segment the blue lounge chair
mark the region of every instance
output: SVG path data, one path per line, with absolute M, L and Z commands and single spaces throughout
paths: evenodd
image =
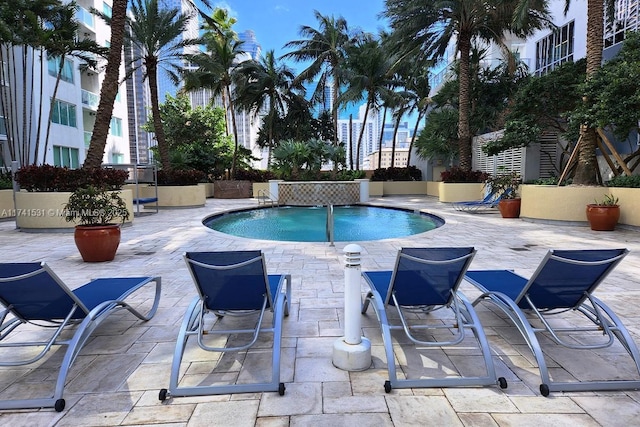
M 540 392 L 547 397 L 551 391 L 585 391 L 635 389 L 640 388 L 640 380 L 581 381 L 559 382 L 551 379 L 540 343 L 536 335 L 543 333 L 556 343 L 573 350 L 592 350 L 606 348 L 614 344 L 616 337 L 632 358 L 640 374 L 640 354 L 630 334 L 617 316 L 607 305 L 593 295 L 594 290 L 612 270 L 629 252 L 625 249 L 599 250 L 561 250 L 549 251 L 529 280 L 508 270 L 467 271 L 465 278 L 483 292 L 474 302 L 474 306 L 482 301 L 489 301 L 504 311 L 523 335 L 537 361 L 541 377 Z M 548 319 L 552 314 L 576 312 L 588 325 L 574 323 L 576 327 L 554 327 Z M 581 343 L 577 339 L 591 331 L 591 336 Z M 539 321 L 531 323 L 530 317 Z M 573 357 L 579 357 L 578 353 L 572 353 Z
M 0 316 L 0 348 L 16 348 L 32 347 L 39 349 L 39 353 L 24 360 L 15 360 L 5 356 L 0 361 L 0 366 L 7 366 L 11 367 L 29 365 L 42 359 L 53 346 L 67 346 L 57 380 L 53 397 L 32 399 L 13 399 L 0 401 L 0 409 L 19 409 L 52 407 L 59 412 L 63 410 L 65 406 L 63 395 L 66 378 L 71 366 L 92 333 L 110 314 L 119 309 L 126 309 L 143 321 L 149 320 L 157 310 L 161 288 L 161 277 L 100 278 L 94 280 L 74 290 L 70 290 L 53 272 L 45 263 L 0 263 L 0 302 L 5 307 Z M 144 315 L 125 302 L 126 298 L 150 282 L 155 282 L 155 298 L 149 311 Z M 22 328 L 18 328 L 26 324 L 47 327 L 54 331 L 46 341 L 34 342 L 18 342 Z M 63 330 L 70 325 L 78 325 L 70 339 L 62 339 Z
M 227 252 L 188 252 L 184 257 L 198 292 L 186 312 L 180 329 L 174 354 L 171 372 L 169 389 L 162 389 L 159 394 L 159 399 L 163 401 L 171 397 L 270 391 L 278 391 L 281 396 L 285 393 L 285 385 L 280 380 L 280 356 L 283 316 L 288 316 L 291 297 L 291 275 L 267 275 L 264 255 L 259 251 L 229 251 Z M 192 386 L 179 386 L 179 374 L 188 340 L 193 337 L 202 350 L 217 352 L 239 352 L 247 350 L 253 346 L 258 339 L 260 332 L 272 332 L 273 336 L 271 381 L 258 383 L 240 383 L 212 384 Z M 228 336 L 227 342 L 231 342 L 231 336 L 251 336 L 245 344 L 220 347 L 212 346 L 205 342 L 205 336 Z M 254 315 L 257 319 L 253 328 L 242 326 L 238 329 L 233 321 L 227 330 L 220 319 L 236 315 Z M 270 327 L 261 325 L 267 309 L 273 312 L 273 319 Z M 212 324 L 204 324 L 212 317 Z M 287 289 L 282 293 L 284 283 Z
M 460 211 L 471 213 L 477 213 L 481 211 L 489 210 L 497 207 L 500 201 L 504 195 L 504 193 L 494 193 L 489 190 L 482 200 L 474 201 L 469 201 L 453 202 L 452 205 L 455 210 Z
M 485 334 L 473 307 L 458 289 L 465 272 L 475 254 L 475 248 L 403 248 L 398 253 L 394 271 L 362 272 L 363 276 L 370 288 L 365 298 L 361 311 L 365 314 L 371 302 L 380 323 L 387 361 L 389 380 L 385 382 L 384 387 L 387 394 L 393 388 L 436 387 L 498 385 L 502 388 L 507 388 L 507 382 L 503 377 L 497 378 L 489 346 Z M 483 355 L 486 375 L 474 377 L 457 376 L 438 378 L 398 379 L 396 369 L 391 330 L 403 329 L 407 337 L 414 343 L 421 347 L 438 348 L 462 344 L 468 334 L 467 329 L 471 330 Z M 410 312 L 411 319 L 444 308 L 452 310 L 455 317 L 450 324 L 443 324 L 441 319 L 430 322 L 419 323 L 415 321 L 410 322 L 404 312 Z M 422 331 L 435 331 L 444 329 L 450 330 L 453 334 L 451 339 L 446 341 L 438 341 L 417 338 L 415 332 Z M 392 307 L 396 308 L 401 325 L 391 325 L 386 311 Z

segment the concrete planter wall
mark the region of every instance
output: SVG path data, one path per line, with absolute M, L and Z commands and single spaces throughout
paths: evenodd
M 203 186 L 205 189 L 205 197 L 208 198 L 213 198 L 214 196 L 214 183 L 208 182 L 206 183 L 200 183 L 197 185 Z
M 439 193 L 440 183 L 439 181 L 427 181 L 427 195 L 430 196 L 439 197 Z
M 0 219 L 15 217 L 15 209 L 13 197 L 13 189 L 6 189 L 4 190 L 0 190 Z
M 369 186 L 369 195 L 375 197 L 380 197 L 384 196 L 384 182 L 380 181 L 370 181 Z
M 205 205 L 206 201 L 206 191 L 205 186 L 197 185 L 177 186 L 158 186 L 158 208 L 181 208 L 200 207 Z M 153 197 L 155 196 L 153 187 L 140 187 L 141 197 Z
M 427 194 L 427 181 L 383 181 L 383 188 L 384 196 L 399 195 L 423 195 Z
M 250 181 L 238 180 L 229 180 L 227 181 L 223 180 L 221 181 L 215 181 L 213 193 L 215 198 L 235 199 L 236 198 L 248 198 L 252 196 L 252 184 Z
M 71 192 L 29 192 L 21 191 L 16 194 L 16 226 L 24 231 L 58 231 L 73 230 L 76 224 L 65 220 L 64 205 L 68 202 Z M 134 217 L 133 212 L 133 198 L 131 190 L 127 189 L 122 189 L 121 196 L 125 201 L 129 214 L 129 218 L 125 223 L 131 223 Z
M 451 183 L 439 182 L 438 193 L 440 202 L 456 202 L 467 201 L 482 200 L 484 196 L 484 183 Z
M 594 187 L 566 187 L 535 185 L 523 185 L 520 187 L 522 196 L 521 218 L 526 218 L 544 220 L 557 220 L 582 223 L 586 223 L 586 205 L 592 203 L 596 200 L 602 200 L 606 193 L 618 198 L 621 211 L 619 223 L 634 226 L 640 226 L 640 189 L 636 188 Z

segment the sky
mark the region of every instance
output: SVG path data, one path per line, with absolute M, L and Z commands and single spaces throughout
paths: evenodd
M 314 15 L 314 9 L 326 16 L 343 17 L 351 29 L 359 28 L 367 32 L 378 33 L 378 30 L 385 27 L 385 21 L 377 16 L 384 10 L 384 0 L 232 0 L 222 1 L 210 0 L 214 7 L 226 8 L 237 21 L 233 28 L 238 32 L 253 30 L 262 48 L 262 53 L 273 49 L 278 57 L 287 52 L 283 47 L 289 41 L 302 39 L 299 34 L 300 26 L 305 25 L 318 29 L 318 22 Z

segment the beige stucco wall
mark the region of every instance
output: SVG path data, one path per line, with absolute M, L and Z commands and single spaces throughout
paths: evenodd
M 427 181 L 383 181 L 383 191 L 385 196 L 396 195 L 427 195 Z
M 191 185 L 187 186 L 158 186 L 158 206 L 162 208 L 195 207 L 204 206 L 206 202 L 206 191 L 205 186 L 197 185 Z M 155 197 L 154 187 L 140 187 L 141 197 L 147 198 L 150 197 Z M 149 204 L 150 209 L 154 208 L 155 204 Z
M 9 189 L 0 190 L 0 219 L 14 217 L 15 215 L 15 209 L 13 197 L 13 190 Z
M 454 202 L 469 201 L 482 200 L 484 196 L 484 183 L 450 183 L 438 182 L 439 187 L 438 192 L 440 202 Z
M 619 223 L 634 226 L 640 226 L 640 188 L 626 188 L 612 187 L 608 189 L 611 195 L 618 198 L 621 212 Z

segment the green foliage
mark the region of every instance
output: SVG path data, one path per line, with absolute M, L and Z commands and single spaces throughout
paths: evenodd
M 4 172 L 0 170 L 0 190 L 3 189 L 11 189 L 13 188 L 12 175 L 10 171 Z
M 75 190 L 71 195 L 68 202 L 64 207 L 66 214 L 65 218 L 67 222 L 77 221 L 82 225 L 106 225 L 111 223 L 114 219 L 118 218 L 123 222 L 130 217 L 126 204 L 117 191 L 109 191 L 103 188 L 90 185 Z
M 489 175 L 487 173 L 480 171 L 471 171 L 465 170 L 459 167 L 453 167 L 448 170 L 441 172 L 441 178 L 443 182 L 448 183 L 480 183 L 484 182 L 488 179 Z
M 199 107 L 192 109 L 188 97 L 184 96 L 175 97 L 167 96 L 165 103 L 160 105 L 160 109 L 166 140 L 169 146 L 172 167 L 179 169 L 194 169 L 202 172 L 211 178 L 218 178 L 224 175 L 225 171 L 231 168 L 233 157 L 233 141 L 225 132 L 224 110 L 219 108 Z M 151 118 L 142 128 L 147 131 L 153 132 L 153 124 Z
M 422 178 L 422 172 L 414 166 L 410 166 L 406 168 L 389 167 L 391 168 L 380 168 L 375 170 L 371 178 L 372 181 L 420 181 Z
M 315 139 L 306 141 L 286 140 L 281 142 L 280 145 L 273 150 L 274 163 L 273 168 L 282 179 L 291 180 L 308 180 L 321 179 L 322 174 L 321 172 L 322 166 L 328 162 L 332 162 L 340 164 L 344 161 L 345 155 L 344 145 L 335 145 L 326 141 Z
M 353 170 L 343 169 L 338 172 L 333 179 L 339 181 L 352 181 L 356 179 L 363 179 L 366 175 L 365 171 L 359 170 Z
M 517 192 L 522 181 L 520 176 L 516 171 L 508 172 L 501 171 L 501 172 L 494 176 L 489 176 L 485 181 L 486 185 L 489 187 L 492 194 L 499 195 L 506 199 L 513 199 L 518 197 Z
M 580 94 L 579 87 L 585 81 L 586 61 L 582 59 L 574 63 L 567 62 L 546 75 L 540 76 L 532 76 L 524 80 L 521 86 L 514 95 L 512 104 L 505 120 L 505 131 L 502 138 L 490 142 L 483 146 L 483 150 L 489 155 L 494 155 L 511 148 L 522 147 L 537 141 L 542 131 L 548 128 L 553 128 L 562 132 L 567 132 L 566 115 L 580 103 Z M 576 140 L 573 135 L 566 135 L 567 140 Z
M 417 151 L 418 156 L 423 159 L 438 157 L 443 157 L 452 160 L 456 158 L 458 154 L 458 134 L 457 130 L 458 120 L 458 114 L 457 110 L 451 108 L 435 109 L 428 115 L 426 125 L 420 132 L 414 144 Z
M 638 111 L 640 111 L 640 35 L 635 32 L 628 32 L 621 49 L 614 59 L 607 62 L 589 79 L 580 88 L 588 102 L 580 103 L 570 117 L 572 122 L 578 124 L 585 123 L 593 127 L 608 128 L 612 129 L 616 137 L 623 140 L 627 138 L 630 131 L 638 129 Z
M 275 174 L 271 171 L 267 170 L 245 169 L 238 169 L 236 172 L 236 180 L 247 180 L 253 182 L 267 182 L 272 179 L 276 178 Z
M 617 175 L 605 184 L 609 187 L 617 187 L 636 188 L 640 188 L 640 175 L 633 175 L 629 176 L 627 175 Z
M 206 182 L 207 178 L 205 174 L 201 171 L 192 169 L 186 170 L 172 168 L 168 170 L 158 170 L 157 177 L 158 185 L 177 186 L 195 185 L 201 182 Z
M 123 186 L 128 176 L 128 172 L 124 170 L 96 168 L 94 169 L 71 169 L 44 164 L 42 165 L 33 165 L 25 166 L 19 169 L 16 174 L 16 180 L 22 189 L 31 192 L 37 192 L 74 191 L 79 188 L 92 186 L 107 190 L 118 190 Z
M 601 200 L 594 200 L 594 205 L 599 206 L 618 206 L 619 199 L 618 198 L 608 194 L 604 194 L 603 199 Z

